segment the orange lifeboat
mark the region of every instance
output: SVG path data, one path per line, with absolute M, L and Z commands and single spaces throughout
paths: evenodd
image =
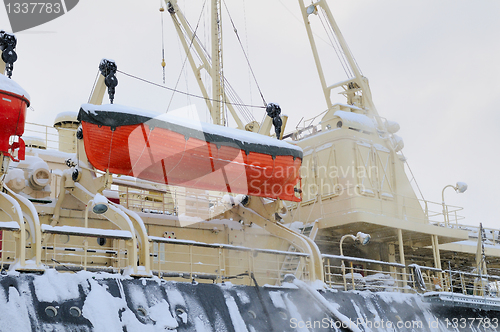
M 24 142 L 20 137 L 24 133 L 26 114 L 26 109 L 30 106 L 29 95 L 17 83 L 1 74 L 0 75 L 0 153 L 17 161 L 24 160 L 25 152 L 25 147 Z M 11 136 L 17 136 L 18 138 L 17 142 L 10 143 Z M 13 152 L 18 149 L 17 159 L 15 159 Z
M 82 124 L 85 151 L 90 162 L 96 169 L 116 174 L 127 175 L 154 182 L 188 187 L 294 201 L 301 201 L 294 188 L 300 180 L 299 170 L 302 159 L 302 150 L 297 146 L 262 135 L 240 130 L 163 115 L 156 115 L 118 105 L 99 105 L 83 104 L 77 117 Z

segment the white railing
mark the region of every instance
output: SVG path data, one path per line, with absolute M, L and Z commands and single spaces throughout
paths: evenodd
M 46 149 L 59 150 L 59 135 L 57 130 L 53 126 L 49 126 L 27 122 L 25 124 L 25 129 L 24 133 L 22 137 L 25 138 L 29 138 L 31 137 L 39 139 L 45 143 Z M 68 129 L 60 129 L 63 130 L 70 130 Z
M 0 230 L 0 270 L 4 270 L 6 266 L 15 262 L 18 255 L 16 242 L 15 240 L 18 235 L 16 231 Z
M 129 264 L 127 257 L 127 250 L 125 241 L 129 239 L 129 237 L 98 235 L 78 234 L 74 232 L 65 233 L 49 230 L 44 230 L 45 241 L 42 246 L 42 263 L 48 266 L 59 269 L 65 269 L 74 271 L 79 270 L 106 271 L 112 273 L 119 273 L 125 269 Z
M 346 290 L 369 290 L 374 292 L 379 291 L 423 293 L 430 292 L 448 292 L 479 296 L 487 298 L 500 298 L 500 274 L 490 270 L 487 275 L 454 270 L 442 270 L 430 267 L 413 265 L 407 266 L 400 264 L 353 257 L 334 255 L 322 255 L 324 260 L 324 272 L 326 285 L 331 288 Z
M 255 249 L 246 247 L 223 244 L 213 244 L 157 237 L 149 237 L 153 244 L 151 268 L 156 276 L 163 277 L 173 277 L 193 279 L 207 279 L 217 281 L 231 280 L 232 282 L 250 284 L 252 283 L 252 276 L 261 284 L 281 284 L 282 280 L 281 271 L 281 265 L 286 256 L 293 256 L 300 260 L 304 268 L 297 273 L 296 277 L 303 280 L 308 280 L 308 254 L 302 253 L 265 249 Z
M 440 203 L 394 194 L 393 192 L 391 200 L 397 200 L 400 209 L 388 209 L 386 203 L 386 199 L 356 193 L 348 196 L 336 196 L 331 194 L 319 195 L 313 199 L 308 201 L 297 203 L 287 202 L 288 211 L 292 213 L 294 220 L 300 220 L 306 223 L 312 222 L 318 218 L 317 213 L 311 214 L 310 209 L 321 212 L 321 218 L 326 219 L 354 212 L 364 212 L 417 222 L 448 225 L 457 225 L 465 218 L 457 213 L 464 208 L 450 205 L 445 205 L 444 215 L 443 212 L 443 205 Z M 355 197 L 362 197 L 363 199 L 377 204 L 364 204 L 363 208 L 357 207 L 351 207 L 347 202 Z M 338 204 L 337 207 L 344 206 L 348 208 L 338 208 L 331 212 L 331 209 L 325 208 L 329 205 L 324 205 L 323 200 L 332 200 L 336 202 L 344 202 L 347 204 Z M 302 215 L 301 211 L 306 206 L 306 213 Z M 354 186 L 350 188 L 354 192 L 355 188 Z

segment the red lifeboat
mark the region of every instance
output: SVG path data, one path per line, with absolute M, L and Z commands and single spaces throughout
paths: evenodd
M 118 105 L 98 105 L 83 104 L 80 110 L 78 118 L 82 123 L 85 151 L 89 161 L 95 168 L 117 174 L 127 175 L 159 183 L 209 190 L 227 192 L 292 201 L 301 201 L 294 188 L 300 181 L 299 171 L 302 159 L 302 149 L 292 144 L 255 133 L 163 115 L 156 115 Z
M 27 107 L 30 105 L 29 96 L 25 90 L 21 88 L 18 84 L 0 73 L 0 151 L 4 156 L 8 156 L 17 161 L 24 160 L 25 150 L 24 142 L 20 137 L 24 132 L 25 127 L 26 111 Z M 18 136 L 18 141 L 11 143 L 11 136 Z M 16 160 L 12 154 L 16 149 L 19 149 Z

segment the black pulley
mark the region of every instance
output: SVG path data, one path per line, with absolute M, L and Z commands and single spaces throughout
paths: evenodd
M 272 118 L 273 124 L 275 128 L 276 138 L 279 139 L 281 135 L 282 121 L 280 114 L 281 114 L 281 109 L 279 105 L 274 103 L 268 103 L 266 106 L 266 111 L 268 116 Z
M 99 66 L 100 73 L 105 77 L 105 84 L 108 88 L 108 93 L 111 105 L 113 103 L 115 91 L 115 87 L 118 85 L 118 81 L 115 75 L 117 70 L 117 64 L 112 60 L 102 59 Z
M 17 38 L 12 34 L 6 32 L 0 29 L 0 49 L 2 53 L 1 59 L 5 62 L 6 66 L 6 72 L 8 77 L 11 78 L 13 69 L 13 63 L 18 59 L 16 51 L 15 53 L 15 48 L 17 44 Z

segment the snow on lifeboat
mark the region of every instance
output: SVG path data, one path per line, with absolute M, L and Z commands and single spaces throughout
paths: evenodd
M 178 118 L 165 114 L 159 115 L 114 104 L 108 105 L 83 104 L 77 118 L 82 124 L 84 145 L 89 162 L 97 169 L 115 174 L 128 175 L 153 182 L 210 190 L 227 192 L 292 201 L 300 201 L 300 196 L 294 189 L 300 179 L 299 170 L 302 160 L 302 149 L 294 145 L 262 135 L 241 130 Z
M 30 104 L 30 98 L 27 92 L 23 89 L 14 81 L 1 74 L 0 75 L 0 153 L 4 156 L 9 157 L 16 161 L 24 160 L 25 154 L 25 146 L 24 142 L 20 137 L 24 132 L 25 127 L 26 111 Z M 17 136 L 19 141 L 11 143 L 11 136 Z M 19 149 L 16 160 L 13 153 L 16 149 Z

